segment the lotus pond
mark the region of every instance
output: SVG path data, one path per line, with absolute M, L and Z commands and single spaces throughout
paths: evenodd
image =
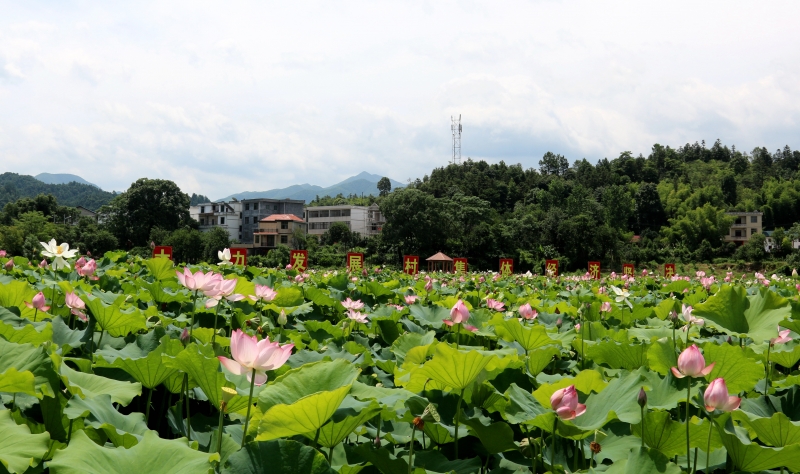
M 582 275 L 551 278 L 527 274 L 503 277 L 490 273 L 408 275 L 377 269 L 352 275 L 343 270 L 307 272 L 226 265 L 177 266 L 167 259 L 142 259 L 114 251 L 95 261 L 68 259 L 70 267 L 38 266 L 20 257 L 0 258 L 0 433 L 0 472 L 105 473 L 383 473 L 388 474 L 554 472 L 646 473 L 800 471 L 800 361 L 798 287 L 795 279 L 757 275 L 726 276 L 722 281 L 702 275 L 666 279 L 649 273 L 592 280 Z

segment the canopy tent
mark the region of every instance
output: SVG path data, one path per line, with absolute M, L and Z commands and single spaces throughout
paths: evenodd
M 425 260 L 428 262 L 428 271 L 431 272 L 436 271 L 449 272 L 453 272 L 453 259 L 449 257 L 441 252 L 439 252 Z

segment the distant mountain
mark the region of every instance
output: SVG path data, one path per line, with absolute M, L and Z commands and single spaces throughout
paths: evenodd
M 363 172 L 326 188 L 319 186 L 308 184 L 293 185 L 286 188 L 263 191 L 249 191 L 237 193 L 216 201 L 228 201 L 234 198 L 241 200 L 246 199 L 266 198 L 277 199 L 292 199 L 303 200 L 307 203 L 314 200 L 316 196 L 335 196 L 339 194 L 346 196 L 353 194 L 367 196 L 371 194 L 377 196 L 379 192 L 376 185 L 383 176 Z M 404 187 L 403 183 L 390 179 L 393 189 Z
M 8 203 L 24 197 L 34 197 L 40 194 L 50 194 L 54 196 L 60 205 L 76 207 L 82 206 L 92 211 L 109 202 L 115 195 L 107 192 L 92 184 L 85 184 L 73 181 L 63 184 L 47 184 L 32 176 L 7 172 L 0 174 L 0 209 Z
M 71 182 L 76 182 L 82 184 L 90 185 L 98 188 L 100 187 L 85 180 L 79 176 L 71 174 L 61 174 L 41 173 L 33 177 L 34 178 L 47 184 L 67 184 Z

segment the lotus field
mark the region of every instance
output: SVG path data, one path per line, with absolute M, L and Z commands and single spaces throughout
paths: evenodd
M 644 270 L 632 278 L 611 274 L 597 281 L 582 275 L 551 278 L 528 274 L 503 277 L 492 273 L 407 275 L 377 268 L 353 274 L 344 270 L 306 271 L 221 265 L 176 266 L 168 259 L 142 259 L 117 251 L 93 260 L 50 242 L 41 264 L 20 257 L 0 256 L 0 463 L 0 472 L 105 473 L 381 473 L 385 474 L 555 472 L 643 473 L 800 471 L 800 361 L 798 287 L 795 279 L 761 275 L 677 276 L 667 279 Z

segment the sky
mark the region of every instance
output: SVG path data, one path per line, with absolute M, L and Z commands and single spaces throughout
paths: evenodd
M 709 146 L 717 139 L 746 151 L 758 146 L 800 148 L 800 35 L 795 34 L 800 2 L 682 1 L 660 2 L 598 1 L 357 1 L 245 2 L 162 2 L 2 1 L 0 20 L 0 171 L 34 175 L 42 172 L 75 174 L 108 190 L 122 191 L 140 177 L 174 180 L 187 193 L 204 194 L 214 199 L 240 191 L 258 191 L 305 183 L 328 186 L 365 170 L 406 183 L 448 163 L 452 154 L 451 116 L 462 115 L 462 156 L 535 168 L 545 151 L 559 153 L 571 160 L 613 158 L 626 151 L 647 156 L 654 143 L 676 147 L 704 139 Z

